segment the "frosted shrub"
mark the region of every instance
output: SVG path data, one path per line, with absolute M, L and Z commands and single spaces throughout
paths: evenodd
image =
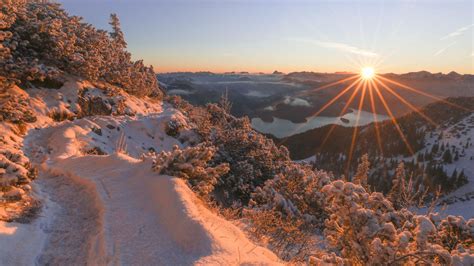
M 360 185 L 366 189 L 367 190 L 369 190 L 368 183 L 368 178 L 370 167 L 370 162 L 368 156 L 368 154 L 364 154 L 361 158 L 361 161 L 357 168 L 356 174 L 354 175 L 353 179 L 353 183 Z
M 79 92 L 78 99 L 78 104 L 80 107 L 80 111 L 79 116 L 81 117 L 85 116 L 102 115 L 134 115 L 134 113 L 127 110 L 125 102 L 126 94 L 121 91 L 115 87 L 106 87 L 102 88 L 85 88 Z
M 254 193 L 252 193 L 251 205 L 258 209 L 270 210 L 281 213 L 282 215 L 290 217 L 297 217 L 304 220 L 308 223 L 321 224 L 325 218 L 323 206 L 324 206 L 324 196 L 321 192 L 322 187 L 330 182 L 330 176 L 324 172 L 315 172 L 309 166 L 290 163 L 278 174 L 273 179 L 267 180 L 262 187 L 257 187 Z
M 228 164 L 223 163 L 215 166 L 210 166 L 208 165 L 215 153 L 215 149 L 214 148 L 203 143 L 195 147 L 188 147 L 184 149 L 180 149 L 178 146 L 174 146 L 172 151 L 163 151 L 157 155 L 153 163 L 153 169 L 160 174 L 169 175 L 179 177 L 187 180 L 193 188 L 197 190 L 201 195 L 206 196 L 213 190 L 218 178 L 229 170 Z
M 37 170 L 31 166 L 29 161 L 27 157 L 20 151 L 15 151 L 11 149 L 0 147 L 0 190 L 8 190 L 12 186 L 17 186 L 28 183 L 37 176 Z
M 313 238 L 312 233 L 304 224 L 303 220 L 293 218 L 286 216 L 281 213 L 268 210 L 245 209 L 244 212 L 244 217 L 250 220 L 252 226 L 248 229 L 254 238 L 265 241 L 274 253 L 285 260 L 299 261 L 303 261 L 306 256 L 316 247 L 315 239 Z
M 451 216 L 451 215 L 437 223 L 438 234 L 437 236 L 442 245 L 447 248 L 448 251 L 459 251 L 460 253 L 464 253 L 470 248 L 474 248 L 474 218 L 467 221 L 461 216 Z
M 253 231 L 258 235 L 265 235 L 269 240 L 271 245 L 275 247 L 272 249 L 285 259 L 298 260 L 302 260 L 316 248 L 313 235 L 315 231 L 320 230 L 326 217 L 324 206 L 324 196 L 321 192 L 321 188 L 330 182 L 330 176 L 323 172 L 314 172 L 308 165 L 302 165 L 290 162 L 283 170 L 272 179 L 266 181 L 263 187 L 256 187 L 249 204 L 251 208 L 244 210 L 244 217 L 249 218 L 253 226 Z
M 387 196 L 388 199 L 392 202 L 393 206 L 397 209 L 407 208 L 419 205 L 422 205 L 427 191 L 423 190 L 422 186 L 417 185 L 411 176 L 407 181 L 405 166 L 403 161 L 400 162 L 395 171 L 395 175 L 392 180 L 392 187 Z
M 7 99 L 0 99 L 0 122 L 5 121 L 18 124 L 25 123 L 31 123 L 36 121 L 37 119 L 36 117 L 30 109 L 26 98 L 18 96 L 12 97 L 9 94 L 8 89 L 6 92 Z
M 451 264 L 454 257 L 458 260 L 463 260 L 472 256 L 474 250 L 463 249 L 464 245 L 472 245 L 472 234 L 466 233 L 470 230 L 467 224 L 457 219 L 449 218 L 440 222 L 437 228 L 435 220 L 431 216 L 415 215 L 405 209 L 395 210 L 391 202 L 380 193 L 367 193 L 363 187 L 352 183 L 339 180 L 325 186 L 322 190 L 326 197 L 327 202 L 326 207 L 330 217 L 326 222 L 325 234 L 331 248 L 340 253 L 341 257 L 351 263 L 370 264 L 412 264 L 416 263 L 439 264 Z M 460 228 L 452 224 L 460 224 L 465 231 L 460 232 Z M 450 251 L 454 246 L 458 246 L 460 250 Z M 459 237 L 461 233 L 464 237 Z
M 263 185 L 265 181 L 272 178 L 279 173 L 283 166 L 290 161 L 289 154 L 285 147 L 278 147 L 269 139 L 252 129 L 248 118 L 236 118 L 228 114 L 223 108 L 213 104 L 207 105 L 209 129 L 209 135 L 204 137 L 208 139 L 216 148 L 216 155 L 213 160 L 214 164 L 227 163 L 230 165 L 230 171 L 220 179 L 215 189 L 224 196 L 219 200 L 225 205 L 230 205 L 236 201 L 246 205 L 256 188 Z
M 170 136 L 176 137 L 180 135 L 180 133 L 183 129 L 187 127 L 187 123 L 184 117 L 175 115 L 171 117 L 171 119 L 166 123 L 165 130 L 166 134 Z
M 2 0 L 0 28 L 0 55 L 4 60 L 0 60 L 0 76 L 19 82 L 41 85 L 54 84 L 60 72 L 73 73 L 93 81 L 102 80 L 121 87 L 130 93 L 139 96 L 144 96 L 152 94 L 162 96 L 153 68 L 144 66 L 142 61 L 131 61 L 131 55 L 126 50 L 126 45 L 117 15 L 111 14 L 111 23 L 113 30 L 109 35 L 106 31 L 95 29 L 92 25 L 82 22 L 80 17 L 70 16 L 56 3 L 51 3 L 35 1 L 14 1 Z

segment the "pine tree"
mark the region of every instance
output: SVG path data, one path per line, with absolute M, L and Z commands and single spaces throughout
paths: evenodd
M 120 22 L 118 16 L 114 13 L 113 12 L 110 16 L 110 20 L 109 24 L 112 26 L 112 30 L 113 30 L 110 34 L 110 35 L 119 46 L 120 47 L 124 49 L 126 48 L 127 44 L 125 40 L 124 35 L 122 31 L 120 26 Z
M 457 183 L 458 176 L 457 169 L 455 169 L 452 174 L 451 177 L 451 184 L 453 185 Z
M 230 100 L 229 101 L 228 90 L 226 89 L 225 93 L 222 94 L 219 102 L 219 106 L 227 113 L 230 114 L 231 108 L 232 108 L 232 104 Z
M 392 180 L 392 187 L 388 195 L 388 197 L 393 203 L 395 207 L 400 207 L 402 203 L 402 195 L 405 190 L 406 186 L 406 180 L 405 165 L 403 161 L 401 161 L 398 165 L 395 171 L 395 175 L 393 179 Z
M 354 175 L 353 179 L 353 183 L 360 185 L 366 189 L 367 191 L 368 187 L 368 176 L 370 168 L 370 164 L 367 152 L 366 154 L 365 154 L 361 157 L 361 161 L 357 168 L 356 174 Z
M 434 144 L 431 150 L 431 154 L 433 155 L 437 154 L 439 149 L 439 145 L 437 144 L 438 143 Z
M 443 160 L 445 163 L 449 163 L 449 164 L 453 162 L 453 160 L 451 152 L 449 149 L 446 149 L 443 155 Z

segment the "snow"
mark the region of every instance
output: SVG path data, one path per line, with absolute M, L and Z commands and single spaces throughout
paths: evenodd
M 456 168 L 459 174 L 463 169 L 465 174 L 468 178 L 468 183 L 455 191 L 445 196 L 440 199 L 441 202 L 450 202 L 450 204 L 442 204 L 436 207 L 435 211 L 439 211 L 444 215 L 458 215 L 462 216 L 466 219 L 474 218 L 474 210 L 473 206 L 474 200 L 474 161 L 470 158 L 474 158 L 474 145 L 464 148 L 464 154 L 461 154 L 458 161 L 445 165 L 448 175 L 451 175 Z M 431 150 L 433 143 L 438 142 L 448 144 L 450 148 L 452 145 L 462 149 L 468 140 L 471 144 L 474 140 L 474 114 L 470 114 L 460 121 L 444 128 L 438 129 L 438 132 L 432 136 L 428 134 L 425 139 L 425 143 L 431 143 L 427 147 L 419 152 L 420 153 Z M 442 140 L 437 140 L 441 133 L 443 136 Z M 426 211 L 426 208 L 419 211 L 422 212 Z M 461 130 L 456 130 L 456 128 L 464 128 Z
M 48 206 L 43 208 L 42 215 L 31 223 L 27 224 L 22 224 L 14 222 L 8 223 L 0 220 L 0 265 L 34 265 L 36 257 L 39 255 L 40 251 L 39 247 L 43 246 L 46 242 L 47 234 L 44 230 L 52 223 L 53 213 L 57 208 L 57 205 L 51 202 L 45 194 L 38 190 L 37 186 L 34 187 L 35 196 Z
M 219 264 L 277 262 L 277 258 L 267 250 L 253 245 L 237 227 L 210 212 L 194 195 L 182 179 L 166 176 L 160 176 L 151 171 L 151 161 L 141 161 L 124 154 L 115 154 L 106 156 L 89 156 L 77 157 L 59 161 L 52 167 L 56 173 L 62 172 L 66 175 L 80 177 L 93 181 L 98 191 L 105 214 L 105 240 L 107 253 L 106 257 L 113 263 L 149 265 Z
M 278 138 L 284 138 L 296 134 L 305 132 L 312 129 L 322 127 L 327 125 L 334 124 L 349 127 L 355 126 L 357 121 L 358 110 L 353 110 L 353 112 L 344 115 L 340 117 L 328 117 L 320 116 L 308 118 L 305 123 L 294 123 L 291 121 L 274 117 L 272 122 L 265 122 L 260 118 L 252 118 L 251 122 L 253 128 L 260 132 L 271 134 Z M 360 116 L 358 125 L 362 126 L 374 122 L 374 117 L 372 113 L 360 110 Z M 388 116 L 376 114 L 377 121 L 387 120 Z M 342 119 L 346 119 L 350 122 L 345 123 Z
M 150 265 L 229 264 L 258 264 L 269 265 L 279 264 L 278 258 L 268 249 L 254 245 L 237 226 L 213 213 L 194 194 L 182 179 L 158 174 L 152 170 L 151 160 L 138 158 L 152 147 L 155 151 L 170 150 L 175 145 L 183 147 L 187 143 L 166 135 L 165 128 L 169 121 L 175 119 L 185 119 L 181 113 L 171 108 L 165 108 L 164 112 L 132 117 L 97 116 L 56 123 L 38 130 L 31 130 L 25 141 L 25 152 L 34 163 L 41 165 L 40 176 L 34 183 L 40 193 L 47 195 L 40 218 L 30 224 L 0 223 L 0 245 L 1 249 L 0 264 L 19 264 L 23 265 L 40 264 L 76 264 L 80 261 L 95 265 L 100 264 Z M 84 152 L 93 147 L 97 147 L 109 155 L 88 155 Z M 117 153 L 119 138 L 124 138 L 126 143 L 125 153 Z M 191 131 L 184 128 L 179 135 L 191 135 Z
M 38 247 L 42 246 L 45 239 L 45 233 L 40 230 L 41 222 L 37 221 L 32 224 L 27 224 L 7 223 L 0 220 L 0 246 L 1 252 L 0 261 L 0 265 L 34 265 L 35 258 L 38 254 Z

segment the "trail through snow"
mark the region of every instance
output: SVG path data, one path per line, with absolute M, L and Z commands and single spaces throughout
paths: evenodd
M 65 122 L 56 126 L 33 132 L 26 142 L 26 149 L 33 161 L 41 165 L 40 178 L 36 185 L 43 193 L 47 194 L 51 203 L 45 205 L 58 205 L 50 210 L 55 218 L 46 226 L 41 229 L 45 235 L 42 247 L 35 260 L 39 264 L 48 264 L 75 265 L 80 264 L 103 265 L 176 265 L 209 264 L 228 265 L 243 264 L 272 265 L 280 263 L 277 257 L 268 250 L 252 243 L 239 228 L 208 210 L 187 186 L 183 180 L 168 176 L 160 176 L 151 170 L 151 160 L 141 160 L 122 153 L 112 152 L 108 155 L 82 155 L 79 151 L 91 142 L 104 144 L 103 149 L 109 148 L 117 138 L 103 130 L 103 136 L 92 136 L 90 125 L 102 125 L 100 118 L 93 121 L 83 119 L 72 122 Z M 114 121 L 126 132 L 133 132 L 129 139 L 140 140 L 140 134 L 147 135 L 159 134 L 156 123 L 162 116 L 131 121 Z M 172 144 L 179 144 L 178 140 L 168 137 L 157 137 L 155 150 L 172 148 Z M 136 145 L 129 148 L 129 154 L 138 154 Z M 118 134 L 116 129 L 109 133 Z M 110 118 L 103 118 L 110 124 Z

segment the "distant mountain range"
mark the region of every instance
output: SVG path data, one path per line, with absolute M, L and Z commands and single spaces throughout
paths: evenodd
M 316 89 L 356 74 L 347 72 L 327 73 L 305 72 L 296 72 L 284 74 L 277 71 L 272 74 L 249 74 L 245 72 L 219 74 L 208 72 L 192 72 L 159 74 L 158 77 L 164 90 L 171 94 L 177 94 L 195 105 L 204 105 L 209 102 L 217 102 L 222 94 L 227 91 L 228 96 L 233 103 L 232 114 L 239 116 L 248 116 L 252 118 L 260 118 L 264 121 L 271 122 L 274 117 L 289 120 L 295 123 L 303 123 L 314 114 L 325 104 L 350 84 L 349 81 L 315 92 Z M 424 93 L 443 98 L 450 97 L 465 97 L 474 96 L 474 75 L 463 75 L 453 72 L 446 74 L 421 71 L 402 74 L 383 74 L 382 76 L 417 89 Z M 391 84 L 387 84 L 404 98 L 418 108 L 437 100 Z M 381 90 L 382 94 L 396 116 L 400 116 L 411 111 L 389 92 Z M 348 99 L 350 93 L 347 93 L 322 112 L 320 116 L 339 116 L 340 111 Z M 376 112 L 383 115 L 387 115 L 379 100 L 375 100 Z M 349 108 L 357 108 L 359 97 L 356 97 Z M 371 112 L 371 108 L 367 101 L 361 109 Z

